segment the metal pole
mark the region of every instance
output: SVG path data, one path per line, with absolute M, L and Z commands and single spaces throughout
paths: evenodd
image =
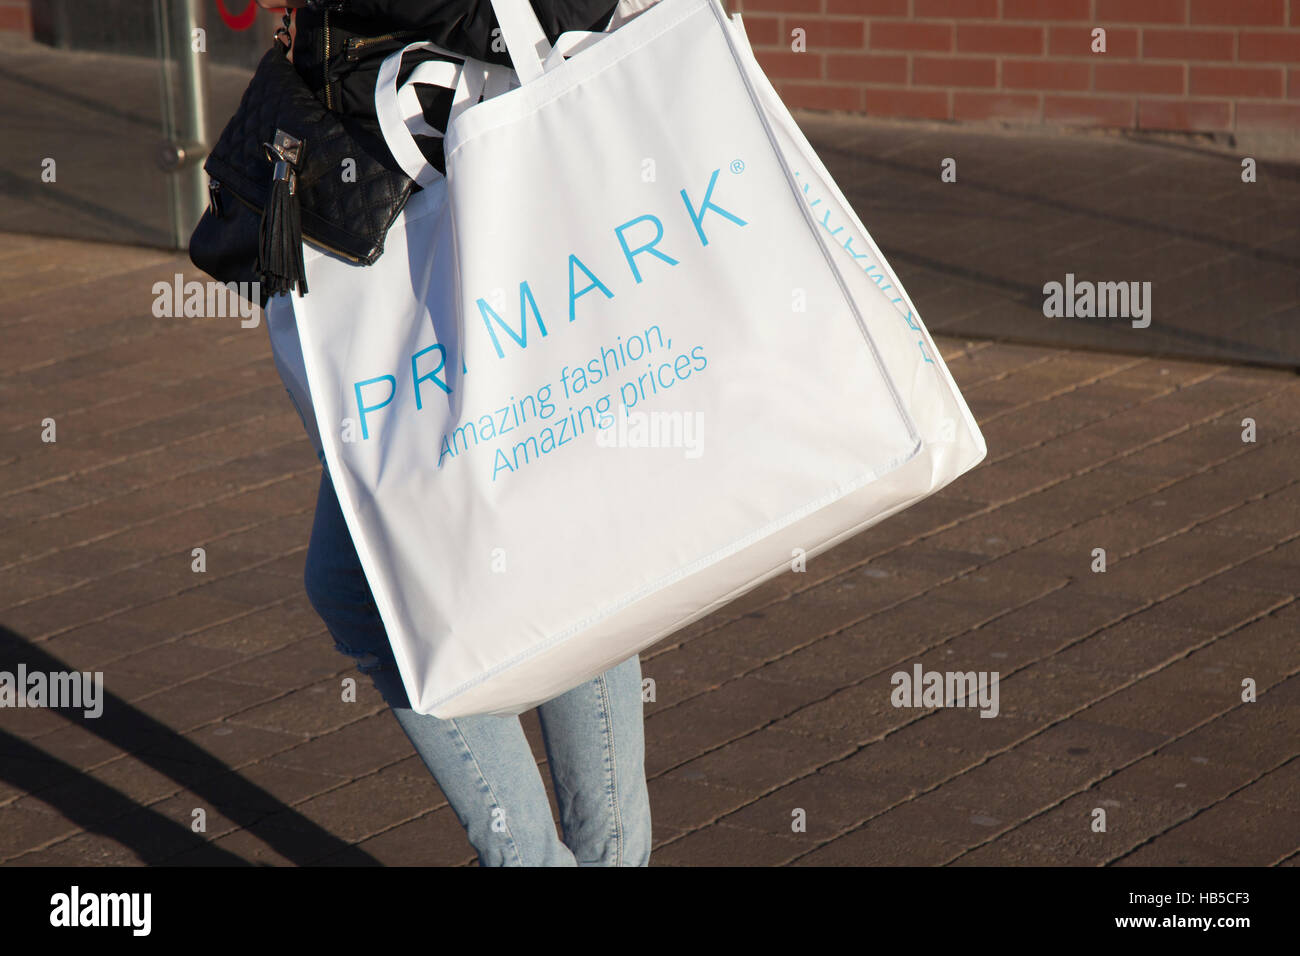
M 201 167 L 201 161 L 208 148 L 208 93 L 206 52 L 196 51 L 195 31 L 203 29 L 206 35 L 203 11 L 199 0 L 179 0 L 181 6 L 180 17 L 181 34 L 176 48 L 181 87 L 180 114 L 177 118 L 177 137 L 185 154 L 177 174 L 180 178 L 179 245 L 184 245 L 207 204 L 207 178 Z
M 154 6 L 158 39 L 163 135 L 156 161 L 168 177 L 173 244 L 174 248 L 184 248 L 207 202 L 207 178 L 200 166 L 208 150 L 207 136 L 208 122 L 206 53 L 195 49 L 195 31 L 204 27 L 199 0 L 155 0 Z M 174 1 L 180 5 L 180 18 L 172 18 L 170 7 Z M 175 95 L 173 83 L 180 85 L 179 97 Z M 177 67 L 174 75 L 171 66 L 174 57 Z
M 153 7 L 155 23 L 156 57 L 158 66 L 160 109 L 163 140 L 160 144 L 157 159 L 159 165 L 167 174 L 165 184 L 169 200 L 168 208 L 173 248 L 180 248 L 181 242 L 180 193 L 178 179 L 174 172 L 179 168 L 175 146 L 177 138 L 174 124 L 175 112 L 170 68 L 171 56 L 171 22 L 167 8 L 169 0 L 154 0 Z

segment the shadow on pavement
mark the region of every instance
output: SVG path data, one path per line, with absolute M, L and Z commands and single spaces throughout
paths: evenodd
M 58 709 L 53 712 L 166 776 L 207 803 L 208 812 L 217 812 L 242 829 L 254 829 L 257 837 L 282 856 L 301 866 L 329 856 L 335 865 L 379 865 L 376 859 L 302 816 L 266 790 L 242 778 L 227 765 L 164 724 L 104 688 L 102 715 L 89 720 L 80 709 Z M 139 806 L 129 797 L 15 735 L 0 730 L 0 778 L 51 807 L 84 831 L 111 839 L 130 849 L 145 864 L 160 864 L 185 852 L 187 865 L 246 865 L 239 856 L 209 843 L 204 836 L 150 808 Z M 20 662 L 31 672 L 51 673 L 77 670 L 0 624 L 0 671 L 15 673 Z M 276 827 L 256 826 L 272 813 L 277 815 Z

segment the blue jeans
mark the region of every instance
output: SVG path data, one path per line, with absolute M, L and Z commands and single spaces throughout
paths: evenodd
M 650 856 L 651 824 L 644 764 L 644 737 L 640 664 L 637 656 L 537 707 L 564 838 L 557 835 L 542 777 L 517 716 L 475 716 L 444 720 L 412 711 L 391 648 L 327 472 L 323 473 L 306 563 L 305 582 L 309 599 L 334 638 L 338 650 L 357 659 L 359 670 L 370 677 L 448 800 L 484 866 L 645 866 Z

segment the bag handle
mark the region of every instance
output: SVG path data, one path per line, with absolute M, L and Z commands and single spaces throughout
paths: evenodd
M 592 46 L 600 40 L 610 36 L 608 32 L 569 31 L 560 35 L 543 62 L 543 72 L 549 71 L 564 61 L 565 58 Z
M 604 31 L 567 31 L 559 36 L 553 46 L 549 46 L 529 0 L 491 0 L 494 11 L 497 15 L 512 63 L 522 62 L 521 81 L 528 82 L 564 62 L 565 58 L 588 48 L 608 36 L 619 26 L 643 12 L 660 0 L 619 0 Z M 534 50 L 541 61 L 541 73 L 525 75 L 531 68 Z M 516 45 L 511 47 L 512 38 Z
M 420 41 L 408 45 L 385 58 L 378 71 L 375 96 L 376 114 L 384 140 L 402 170 L 421 187 L 427 187 L 443 176 L 426 158 L 413 137 L 417 134 L 441 138 L 444 134 L 428 124 L 416 94 L 416 85 L 431 85 L 453 90 L 453 99 L 448 124 L 462 112 L 483 98 L 497 95 L 510 87 L 513 74 L 507 67 L 461 57 L 428 41 Z M 454 58 L 455 62 L 444 60 L 425 62 L 416 67 L 401 88 L 397 86 L 403 56 L 416 48 Z
M 490 0 L 500 28 L 509 56 L 522 84 L 530 83 L 544 74 L 543 62 L 552 50 L 529 0 Z

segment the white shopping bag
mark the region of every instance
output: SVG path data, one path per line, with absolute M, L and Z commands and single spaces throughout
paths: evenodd
M 518 77 L 481 63 L 429 65 L 422 78 L 458 90 L 445 141 L 446 179 L 419 158 L 414 97 L 395 87 L 400 52 L 383 69 L 376 99 L 386 138 L 404 167 L 425 186 L 396 221 L 379 262 L 363 268 L 308 248 L 309 296 L 280 300 L 291 305 L 324 456 L 415 710 L 440 717 L 520 712 L 587 680 L 781 572 L 937 490 L 982 460 L 985 443 L 942 359 L 888 265 L 761 73 L 739 23 L 711 0 L 662 0 L 606 35 L 564 35 L 551 51 L 526 0 L 492 0 Z

